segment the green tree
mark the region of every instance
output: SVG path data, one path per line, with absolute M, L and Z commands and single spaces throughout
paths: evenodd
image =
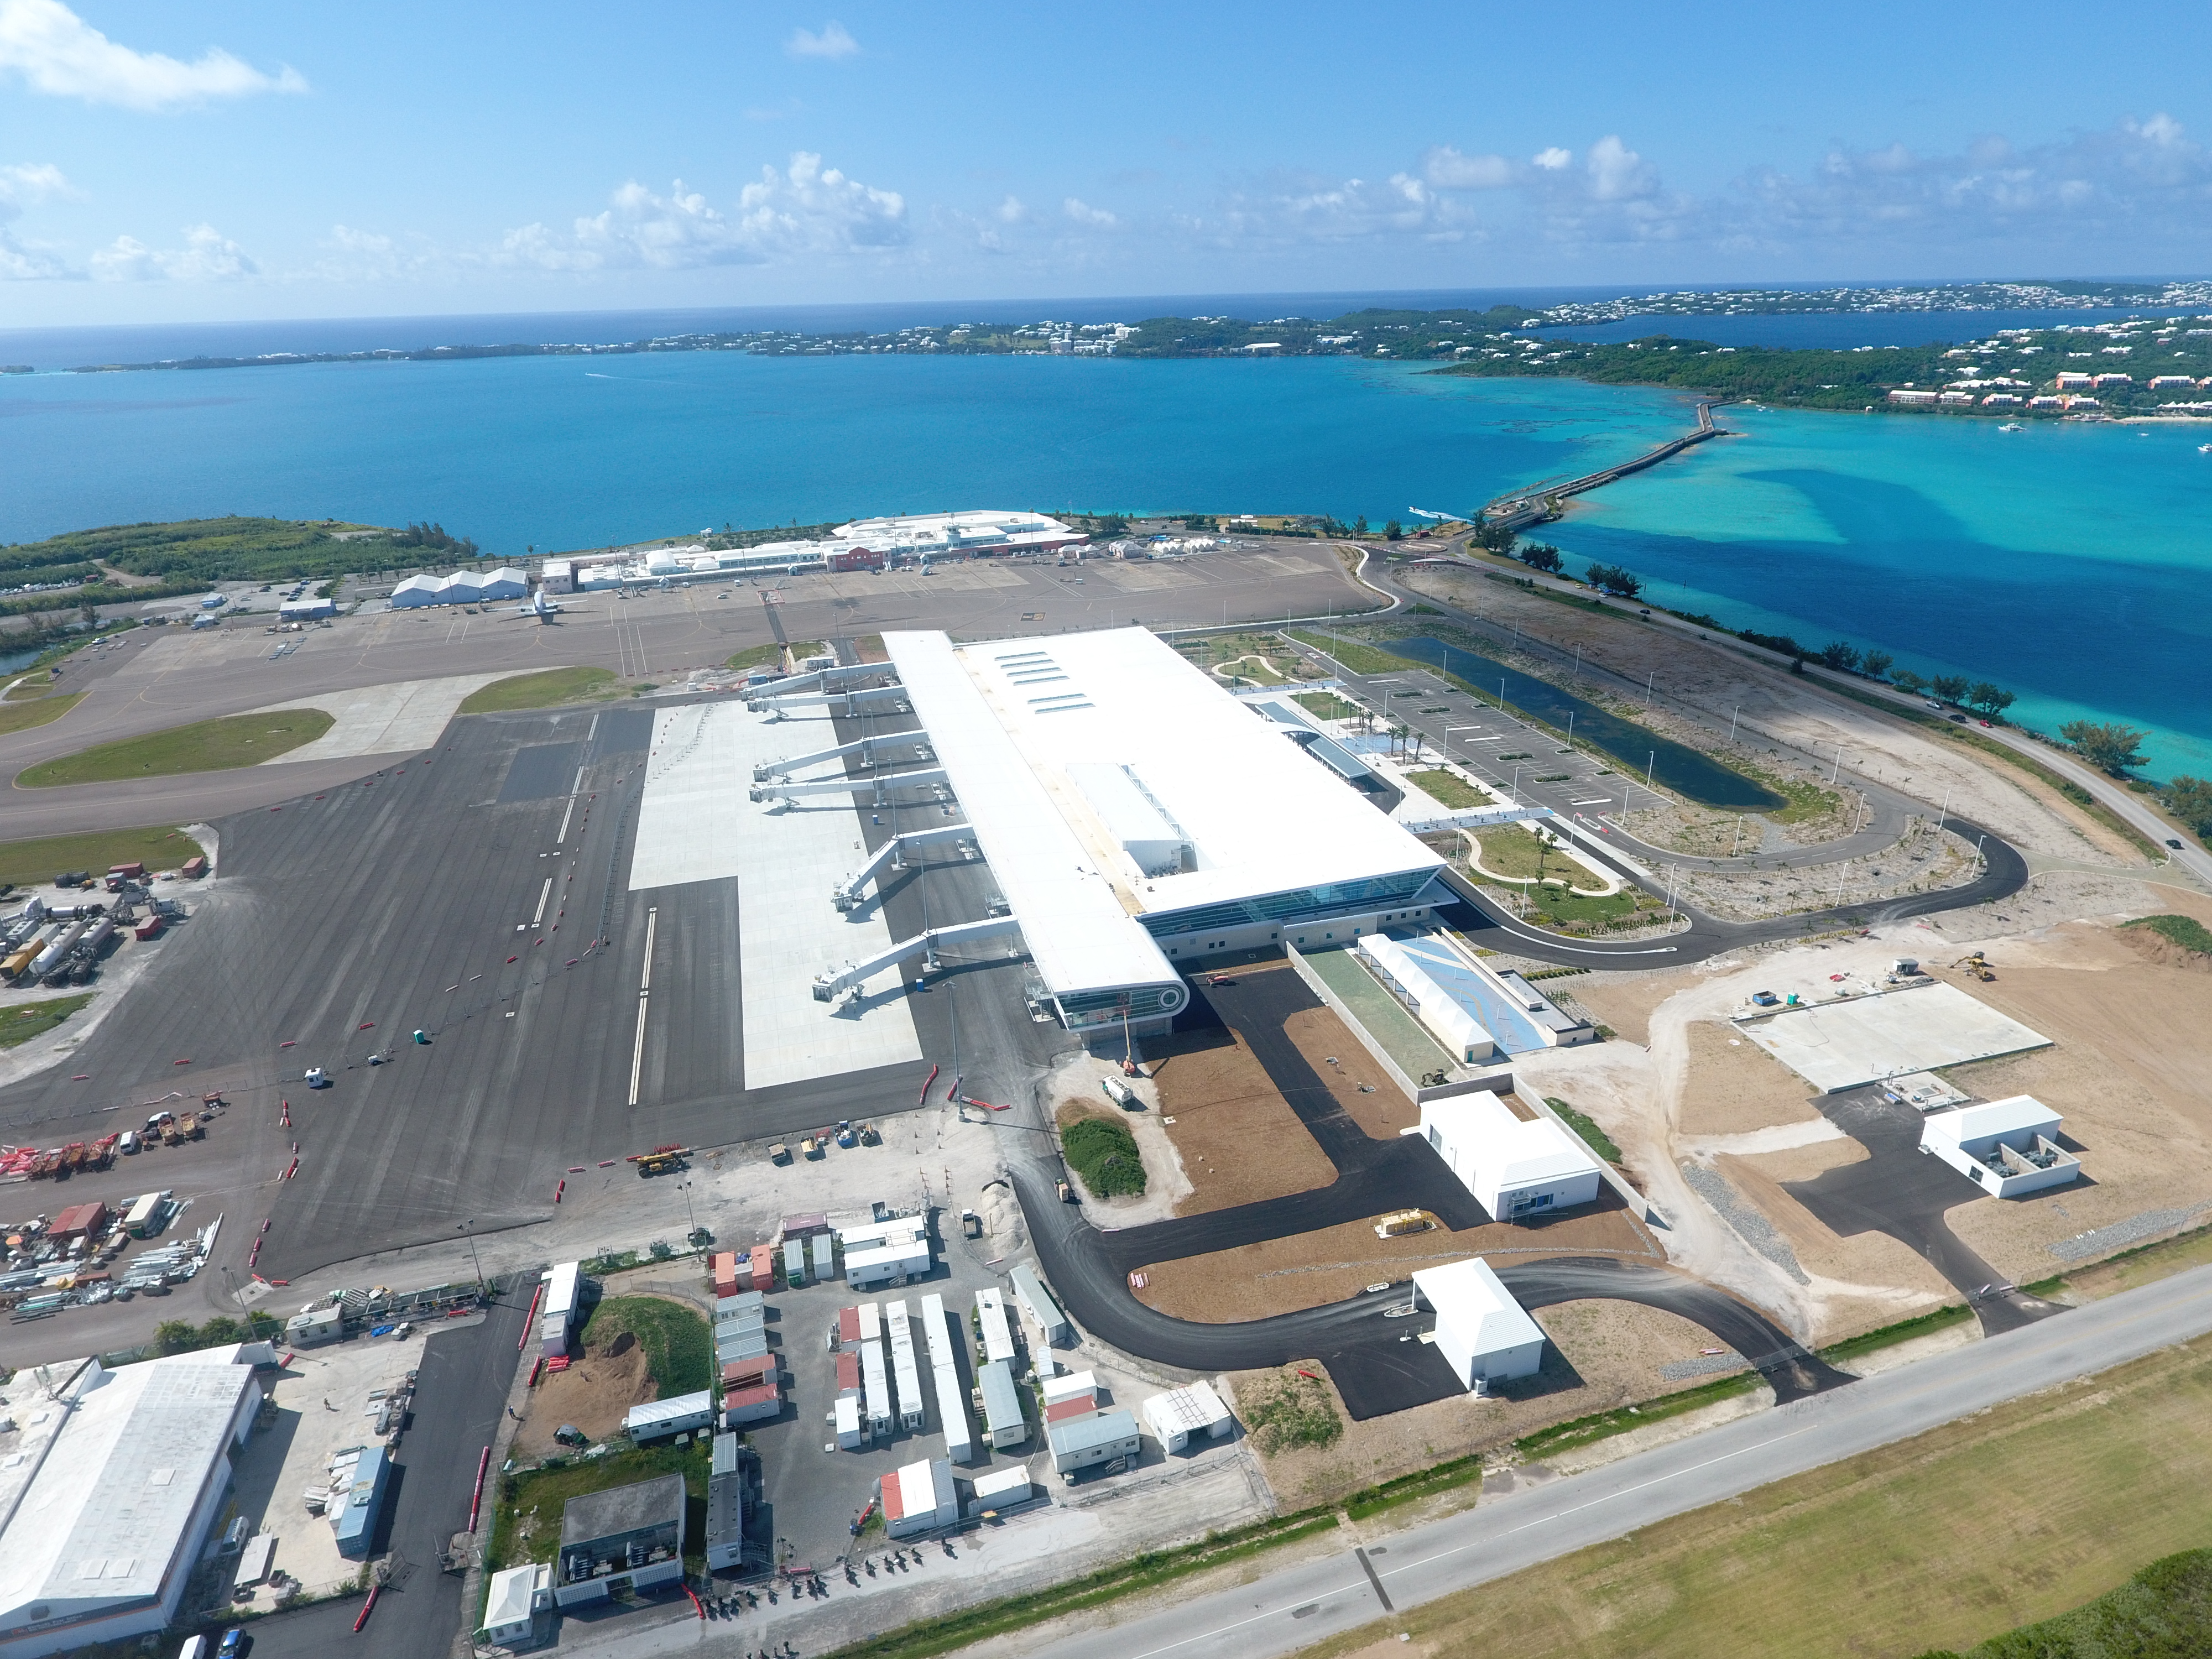
M 1936 699 L 1954 705 L 1962 704 L 1967 695 L 1971 684 L 1966 677 L 1955 675 L 1937 675 L 1929 683 Z
M 1926 690 L 1929 683 L 1924 677 L 1909 669 L 1898 669 L 1890 675 L 1891 683 L 1910 694 L 1919 695 Z
M 1401 522 L 1395 518 L 1387 522 L 1384 533 L 1387 540 L 1394 541 L 1402 538 L 1403 532 Z
M 1546 544 L 1531 544 L 1518 550 L 1517 556 L 1530 567 L 1549 573 L 1556 573 L 1563 568 L 1564 559 L 1558 547 Z
M 1624 568 L 1593 562 L 1584 578 L 1589 586 L 1621 598 L 1634 599 L 1641 591 L 1640 579 Z
M 1353 534 L 1358 535 L 1365 535 L 1369 530 L 1369 523 L 1363 514 L 1356 519 L 1353 527 Z
M 1512 556 L 1515 550 L 1516 533 L 1509 528 L 1486 523 L 1479 524 L 1473 538 L 1474 541 L 1486 550 L 1503 556 Z
M 1821 647 L 1818 653 L 1820 660 L 1827 667 L 1837 672 L 1848 672 L 1857 666 L 1861 659 L 1859 650 L 1846 641 L 1834 641 Z
M 2096 722 L 2077 720 L 2062 725 L 2059 734 L 2088 763 L 2113 777 L 2124 777 L 2130 769 L 2143 766 L 2146 757 L 2139 751 L 2148 732 L 2118 722 Z
M 2014 695 L 1987 681 L 1976 681 L 1971 687 L 1963 701 L 1966 706 L 1978 711 L 1992 721 L 1996 720 L 2015 700 Z
M 1884 651 L 1869 649 L 1862 654 L 1859 664 L 1859 672 L 1869 678 L 1878 680 L 1884 678 L 1894 659 L 1892 654 Z
M 2177 776 L 2160 792 L 2161 799 L 2175 817 L 2202 839 L 2212 836 L 2212 781 L 2183 774 Z

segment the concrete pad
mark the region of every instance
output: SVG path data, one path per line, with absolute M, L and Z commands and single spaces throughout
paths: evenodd
M 501 672 L 402 682 L 308 696 L 252 711 L 256 714 L 315 708 L 332 714 L 335 722 L 330 731 L 314 742 L 262 764 L 278 765 L 337 759 L 370 754 L 415 752 L 433 746 L 464 699 L 482 686 L 510 676 Z
M 1829 1093 L 1883 1079 L 2050 1046 L 2051 1039 L 1985 1006 L 1957 987 L 1939 981 L 1736 1019 L 1744 1036 L 1781 1060 L 1816 1088 Z
M 732 878 L 738 881 L 744 1086 L 754 1090 L 919 1060 L 921 1051 L 902 988 L 883 989 L 839 1009 L 812 999 L 813 974 L 832 963 L 860 959 L 894 942 L 878 908 L 871 904 L 847 917 L 833 907 L 830 890 L 864 861 L 860 815 L 846 796 L 814 797 L 812 804 L 770 808 L 748 799 L 754 764 L 834 745 L 837 740 L 829 718 L 769 720 L 734 702 L 663 709 L 657 716 L 630 871 L 630 890 Z

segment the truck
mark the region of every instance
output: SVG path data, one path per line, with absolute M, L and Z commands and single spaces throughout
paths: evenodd
M 645 1177 L 678 1171 L 684 1167 L 682 1153 L 671 1152 L 637 1155 L 632 1158 L 641 1176 Z
M 1109 1075 L 1102 1079 L 1102 1089 L 1109 1100 L 1127 1111 L 1141 1110 L 1142 1102 L 1134 1091 L 1121 1078 Z
M 134 1200 L 125 1213 L 124 1224 L 126 1231 L 133 1237 L 143 1239 L 153 1237 L 160 1231 L 162 1221 L 166 1218 L 167 1195 L 160 1192 L 149 1192 Z

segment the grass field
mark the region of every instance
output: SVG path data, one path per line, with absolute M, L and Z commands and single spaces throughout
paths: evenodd
M 28 701 L 44 696 L 53 689 L 52 669 L 41 669 L 19 677 L 9 684 L 9 688 L 5 694 L 5 700 L 12 702 Z
M 724 667 L 735 672 L 763 667 L 781 667 L 784 647 L 771 641 L 749 647 L 736 653 L 726 660 Z
M 179 830 L 161 826 L 102 831 L 43 839 L 0 843 L 0 880 L 27 886 L 49 883 L 60 872 L 83 870 L 100 876 L 115 865 L 143 860 L 151 871 L 173 869 L 204 851 L 198 843 Z
M 1620 1164 L 1624 1156 L 1617 1145 L 1592 1119 L 1559 1097 L 1546 1097 L 1546 1102 L 1574 1132 L 1601 1158 L 1609 1163 Z
M 1146 1176 L 1134 1137 L 1127 1125 L 1116 1119 L 1082 1112 L 1079 1109 L 1063 1109 L 1060 1124 L 1063 1152 L 1067 1164 L 1089 1191 L 1097 1197 L 1141 1194 L 1146 1188 Z
M 2212 1346 L 2175 1349 L 1662 1523 L 1395 1617 L 1309 1651 L 1346 1655 L 1403 1630 L 1437 1659 L 1512 1650 L 1518 1659 L 1756 1659 L 1780 1654 L 1911 1656 L 1936 1647 L 1964 1650 L 2013 1626 L 2067 1612 L 2116 1587 L 2148 1562 L 2201 1543 L 2212 1524 Z
M 1453 773 L 1439 769 L 1407 773 L 1408 781 L 1443 805 L 1455 810 L 1475 808 L 1492 805 L 1490 798 Z
M 80 701 L 84 694 L 80 693 L 60 696 L 40 696 L 30 701 L 0 702 L 0 737 L 50 723 L 64 715 Z
M 89 1003 L 94 994 L 90 992 L 24 1005 L 0 1012 L 0 1049 L 15 1047 L 56 1028 L 62 1021 Z
M 233 769 L 266 762 L 322 737 L 334 723 L 332 715 L 318 709 L 291 709 L 261 714 L 243 714 L 198 723 L 100 745 L 27 769 L 15 778 L 19 787 L 43 787 Z
M 710 1389 L 715 1381 L 712 1333 L 703 1316 L 674 1302 L 650 1296 L 620 1296 L 605 1298 L 595 1306 L 582 1331 L 582 1340 L 586 1348 L 611 1345 L 624 1330 L 633 1334 L 646 1354 L 648 1370 L 657 1384 L 659 1398 Z
M 2186 951 L 2198 954 L 2212 954 L 2212 931 L 2194 918 L 2177 914 L 2163 914 L 2133 920 L 2122 926 L 2146 929 Z
M 1334 720 L 1352 719 L 1360 713 L 1358 706 L 1333 693 L 1324 692 L 1294 694 L 1292 700 L 1320 719 Z
M 539 708 L 610 694 L 617 678 L 612 672 L 599 667 L 570 667 L 535 672 L 493 682 L 475 690 L 459 705 L 459 714 L 507 712 Z

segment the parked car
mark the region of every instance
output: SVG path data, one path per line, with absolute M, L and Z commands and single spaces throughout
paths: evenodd
M 2176 850 L 2183 850 L 2184 845 L 2180 840 L 2173 838 L 2166 838 L 2164 844 L 2169 848 Z
M 141 1149 L 141 1144 L 137 1131 L 126 1130 L 121 1133 L 118 1144 L 118 1151 L 124 1155 L 137 1154 Z

